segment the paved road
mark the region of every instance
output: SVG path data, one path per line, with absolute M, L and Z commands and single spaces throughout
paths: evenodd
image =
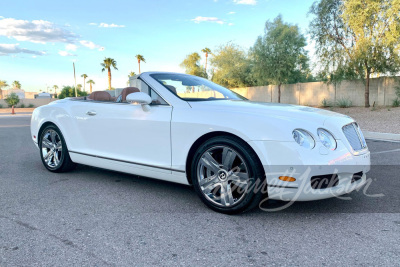
M 191 187 L 82 166 L 78 167 L 74 172 L 63 174 L 54 174 L 45 170 L 40 160 L 38 151 L 30 140 L 29 127 L 29 117 L 0 117 L 0 266 L 68 265 L 87 266 L 119 265 L 125 266 L 168 265 L 220 266 L 301 265 L 319 266 L 324 265 L 373 265 L 398 266 L 400 262 L 400 180 L 399 168 L 400 156 L 400 143 L 368 141 L 372 156 L 373 167 L 368 176 L 373 182 L 365 192 L 354 192 L 348 195 L 352 200 L 331 199 L 319 201 L 298 203 L 283 211 L 272 213 L 259 210 L 236 216 L 229 216 L 216 213 L 205 207 L 197 197 Z M 384 194 L 384 197 L 370 197 L 376 194 Z

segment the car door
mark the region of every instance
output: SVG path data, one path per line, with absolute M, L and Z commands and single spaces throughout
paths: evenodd
M 77 137 L 82 139 L 79 143 L 81 144 L 80 148 L 75 148 L 76 152 L 81 153 L 100 158 L 126 163 L 130 163 L 139 168 L 150 169 L 154 171 L 169 173 L 171 172 L 171 155 L 170 130 L 171 124 L 172 106 L 167 104 L 161 105 L 151 105 L 150 111 L 144 111 L 140 104 L 117 103 L 113 102 L 84 101 L 76 103 L 72 112 L 76 121 Z

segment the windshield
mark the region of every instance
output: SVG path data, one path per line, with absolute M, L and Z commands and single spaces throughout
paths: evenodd
M 150 76 L 156 80 L 165 87 L 182 99 L 188 101 L 196 101 L 219 100 L 245 100 L 247 99 L 234 92 L 226 88 L 216 84 L 206 79 L 195 76 L 183 74 L 174 74 L 163 73 L 159 74 L 153 74 Z

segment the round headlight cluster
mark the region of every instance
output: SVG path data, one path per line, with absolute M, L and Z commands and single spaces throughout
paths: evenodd
M 337 143 L 334 137 L 331 133 L 324 129 L 319 128 L 317 131 L 318 136 L 322 144 L 327 148 L 331 150 L 335 150 L 337 146 Z
M 295 141 L 301 146 L 308 149 L 313 149 L 315 146 L 315 141 L 313 137 L 310 133 L 305 130 L 301 129 L 295 129 L 292 133 L 292 135 Z M 323 145 L 327 148 L 331 150 L 335 150 L 337 148 L 337 144 L 336 140 L 332 134 L 328 131 L 324 129 L 320 128 L 317 131 L 318 137 Z
M 310 149 L 314 148 L 315 144 L 315 141 L 313 137 L 307 131 L 300 129 L 295 129 L 292 133 L 294 140 L 301 146 Z

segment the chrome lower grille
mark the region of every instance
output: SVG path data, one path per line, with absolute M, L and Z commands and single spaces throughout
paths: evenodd
M 352 123 L 344 126 L 342 129 L 346 137 L 354 151 L 359 151 L 364 149 L 367 148 L 367 145 L 364 137 L 357 123 L 354 122 Z

